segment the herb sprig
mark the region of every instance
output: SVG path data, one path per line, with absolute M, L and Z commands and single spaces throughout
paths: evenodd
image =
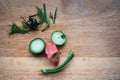
M 42 24 L 45 22 L 46 23 L 46 27 L 40 31 L 42 31 L 42 32 L 49 28 L 50 24 L 50 19 L 51 18 L 47 17 L 46 5 L 44 3 L 43 5 L 43 9 L 45 11 L 42 11 L 42 9 L 37 6 L 37 8 L 36 6 L 39 18 L 39 22 L 37 23 Z
M 23 29 L 18 26 L 16 25 L 18 24 L 13 23 L 11 26 L 10 24 L 11 28 L 11 32 L 9 34 L 19 33 L 23 33 L 24 34 L 29 32 L 31 30 L 27 29 Z
M 53 15 L 50 11 L 50 17 L 52 20 L 52 21 L 54 25 L 56 20 L 57 14 L 57 6 L 54 13 L 54 17 Z
M 48 17 L 47 15 L 47 11 L 46 6 L 47 5 L 43 4 L 43 9 L 37 6 L 36 5 L 37 13 L 37 14 L 30 16 L 29 17 L 28 21 L 25 20 L 24 17 L 20 17 L 24 20 L 20 23 L 22 23 L 22 27 L 24 28 L 19 28 L 21 27 L 17 26 L 17 24 L 13 23 L 11 26 L 11 32 L 9 34 L 19 33 L 23 33 L 23 34 L 27 33 L 32 30 L 36 30 L 38 27 L 38 25 L 42 25 L 44 23 L 47 25 L 40 31 L 42 32 L 49 28 L 50 26 L 50 20 L 51 18 L 54 25 L 55 23 L 55 22 L 57 14 L 57 8 L 55 9 L 54 16 L 51 14 L 52 15 Z M 38 16 L 39 19 L 37 20 L 34 18 L 32 17 L 37 16 Z

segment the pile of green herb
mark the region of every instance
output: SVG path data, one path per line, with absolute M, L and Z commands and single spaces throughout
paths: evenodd
M 57 7 L 54 13 L 54 17 L 50 11 L 50 15 L 48 18 L 47 13 L 46 6 L 47 5 L 43 4 L 43 9 L 38 7 L 39 6 L 36 6 L 37 12 L 37 14 L 30 16 L 29 17 L 28 21 L 25 20 L 24 17 L 20 17 L 23 19 L 22 23 L 22 27 L 24 28 L 20 28 L 17 24 L 13 23 L 11 26 L 11 32 L 9 34 L 19 33 L 23 33 L 24 34 L 30 32 L 31 30 L 35 30 L 39 27 L 38 26 L 43 24 L 44 22 L 46 24 L 45 28 L 44 28 L 41 30 L 42 32 L 49 28 L 50 26 L 50 19 L 52 19 L 54 25 L 55 23 L 55 22 L 57 14 Z M 32 17 L 37 16 L 38 16 L 38 20 L 37 20 L 34 18 Z
M 11 26 L 10 24 L 11 28 L 11 32 L 9 33 L 10 35 L 16 33 L 23 33 L 24 34 L 29 32 L 29 29 L 23 29 L 18 26 L 16 25 L 18 24 L 13 23 Z

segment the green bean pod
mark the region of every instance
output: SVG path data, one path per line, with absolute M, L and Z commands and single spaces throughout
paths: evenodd
M 60 65 L 58 67 L 46 69 L 41 69 L 40 71 L 46 74 L 50 73 L 54 73 L 60 71 L 71 61 L 74 56 L 74 52 L 72 51 L 70 51 L 68 56 L 64 62 Z

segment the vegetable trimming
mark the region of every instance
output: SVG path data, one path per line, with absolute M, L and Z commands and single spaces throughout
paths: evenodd
M 59 45 L 64 45 L 66 41 L 66 36 L 63 32 L 56 30 L 58 31 L 54 31 L 51 36 L 51 39 L 54 44 Z
M 58 66 L 60 60 L 60 56 L 61 52 L 59 51 L 58 50 L 56 45 L 52 42 L 47 42 L 46 44 L 45 53 L 47 54 L 47 58 L 56 66 Z
M 71 61 L 74 56 L 74 52 L 72 51 L 70 51 L 65 61 L 60 65 L 58 67 L 46 69 L 41 69 L 40 71 L 46 74 L 50 73 L 54 73 L 62 70 L 62 68 L 63 70 L 65 66 Z
M 50 20 L 51 18 L 47 16 L 47 13 L 46 6 L 47 5 L 43 4 L 43 9 L 38 7 L 39 6 L 36 6 L 37 12 L 38 13 L 30 16 L 29 17 L 27 21 L 26 21 L 24 17 L 20 17 L 23 19 L 22 24 L 23 28 L 29 31 L 34 30 L 38 30 L 38 26 L 40 25 L 41 26 L 44 22 L 46 24 L 45 28 L 44 28 L 41 30 L 42 32 L 49 28 L 50 26 Z M 11 32 L 9 32 L 13 34 L 16 33 L 28 33 L 23 31 L 22 30 L 24 29 L 16 30 L 13 28 L 11 28 Z M 54 23 L 55 23 L 57 12 L 57 8 L 56 8 L 53 19 L 52 18 L 53 22 Z M 38 18 L 37 20 L 35 17 L 36 15 Z M 19 29 L 21 27 L 17 26 L 17 23 L 16 25 Z
M 9 33 L 10 35 L 16 33 L 20 33 L 24 34 L 29 32 L 29 29 L 23 29 L 18 26 L 16 25 L 18 24 L 13 23 L 11 26 L 10 24 L 11 28 L 11 32 Z
M 36 38 L 32 40 L 29 45 L 29 51 L 33 54 L 40 54 L 45 48 L 45 43 L 43 39 L 41 38 Z

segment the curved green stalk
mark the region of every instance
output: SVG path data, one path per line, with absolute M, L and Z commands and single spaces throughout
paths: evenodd
M 48 73 L 54 73 L 62 70 L 70 61 L 74 56 L 74 52 L 72 51 L 70 51 L 68 56 L 64 62 L 60 65 L 58 67 L 47 69 L 41 69 L 40 71 L 47 74 Z

